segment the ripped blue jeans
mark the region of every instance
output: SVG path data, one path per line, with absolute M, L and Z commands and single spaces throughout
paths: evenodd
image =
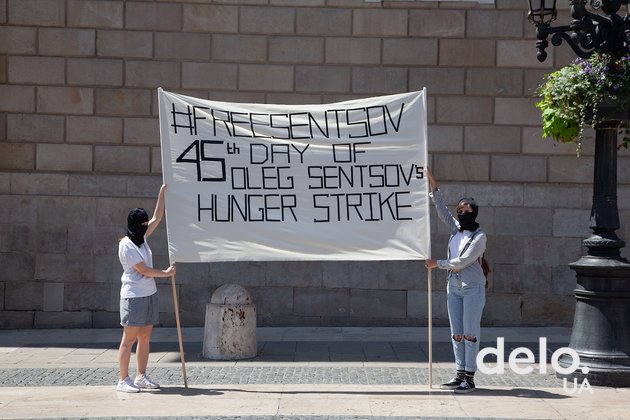
M 447 291 L 447 304 L 451 330 L 451 337 L 452 341 L 456 367 L 457 370 L 464 370 L 468 372 L 476 372 L 477 368 L 476 358 L 479 351 L 480 341 L 480 326 L 481 318 L 486 299 L 485 285 L 481 285 L 468 287 L 461 287 L 457 281 L 449 281 Z M 455 339 L 456 335 L 462 338 L 459 341 Z

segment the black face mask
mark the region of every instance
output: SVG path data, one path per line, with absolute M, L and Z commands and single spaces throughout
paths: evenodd
M 475 222 L 476 216 L 474 213 L 467 212 L 465 213 L 458 213 L 457 215 L 461 230 L 467 230 L 472 231 L 476 230 L 479 226 L 479 224 Z
M 129 213 L 128 218 L 127 235 L 133 243 L 137 246 L 141 246 L 144 241 L 144 237 L 147 231 L 148 226 L 141 224 L 149 221 L 148 215 L 144 209 L 140 208 L 136 208 Z

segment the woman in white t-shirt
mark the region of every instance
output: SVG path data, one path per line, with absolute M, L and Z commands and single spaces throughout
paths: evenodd
M 128 216 L 127 235 L 120 240 L 118 253 L 121 264 L 124 271 L 121 277 L 120 308 L 121 324 L 124 328 L 118 354 L 119 370 L 119 380 L 116 391 L 125 392 L 139 392 L 141 388 L 156 389 L 160 387 L 145 374 L 148 362 L 151 336 L 153 328 L 159 321 L 158 316 L 159 310 L 155 277 L 169 277 L 175 274 L 174 264 L 165 270 L 154 269 L 151 250 L 146 240 L 154 231 L 164 216 L 164 204 L 166 185 L 161 186 L 153 216 L 149 221 L 148 215 L 144 209 L 138 208 L 131 210 Z M 137 364 L 136 378 L 133 382 L 129 376 L 129 366 L 132 348 L 137 339 L 137 346 L 136 352 Z

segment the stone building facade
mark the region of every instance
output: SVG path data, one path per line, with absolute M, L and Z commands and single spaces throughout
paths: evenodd
M 474 196 L 480 206 L 480 221 L 489 236 L 487 256 L 492 267 L 484 325 L 570 325 L 573 319 L 575 275 L 566 265 L 582 255 L 581 240 L 591 234 L 588 228 L 592 189 L 592 139 L 585 142 L 583 156 L 577 159 L 574 145 L 559 145 L 542 138 L 534 90 L 547 72 L 572 60 L 569 47 L 550 48 L 546 63 L 536 61 L 534 27 L 527 22 L 526 0 L 497 0 L 493 3 L 409 1 L 325 0 L 0 0 L 0 328 L 112 327 L 118 324 L 118 298 L 121 270 L 116 253 L 129 208 L 140 206 L 152 209 L 161 182 L 160 149 L 156 87 L 198 97 L 229 101 L 301 104 L 330 102 L 428 88 L 430 164 L 451 204 L 464 194 Z M 374 262 L 243 262 L 178 265 L 177 282 L 182 324 L 203 325 L 205 305 L 213 291 L 224 283 L 239 283 L 252 293 L 258 308 L 258 325 L 427 325 L 427 274 L 422 261 Z M 621 151 L 619 162 L 620 237 L 628 237 L 630 209 L 630 155 Z M 433 275 L 434 321 L 446 325 L 444 272 Z M 170 284 L 166 279 L 159 280 L 162 325 L 174 325 Z M 167 266 L 166 234 L 163 225 L 151 241 L 157 267 Z M 443 256 L 449 233 L 432 218 L 433 256 Z M 558 21 L 569 19 L 565 8 Z

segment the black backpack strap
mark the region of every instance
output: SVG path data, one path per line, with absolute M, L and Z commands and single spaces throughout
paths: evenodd
M 477 229 L 471 236 L 469 240 L 460 253 L 459 257 L 460 256 L 461 257 L 470 246 L 474 238 L 480 230 L 481 229 Z

